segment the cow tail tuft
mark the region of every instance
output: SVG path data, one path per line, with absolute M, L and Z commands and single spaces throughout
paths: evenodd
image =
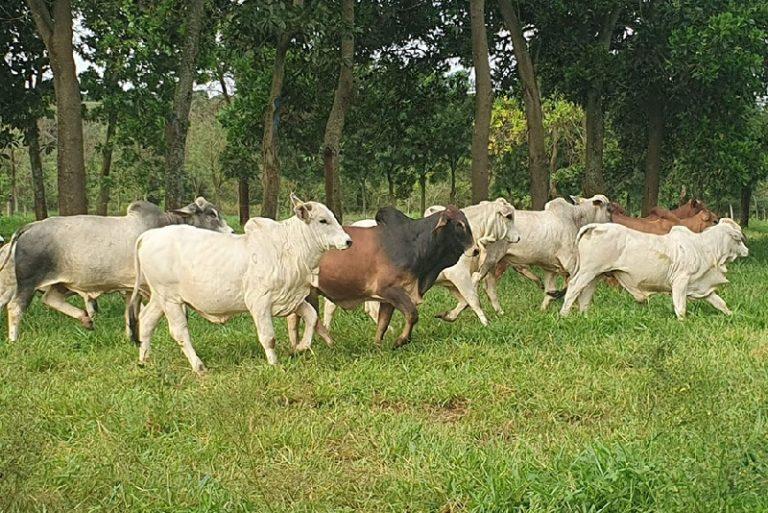
M 141 297 L 140 290 L 142 279 L 142 274 L 140 266 L 139 254 L 139 250 L 141 243 L 141 235 L 136 242 L 134 250 L 134 266 L 136 277 L 133 291 L 131 297 L 129 307 L 128 326 L 131 340 L 135 345 L 140 345 L 139 334 L 139 316 L 141 305 Z

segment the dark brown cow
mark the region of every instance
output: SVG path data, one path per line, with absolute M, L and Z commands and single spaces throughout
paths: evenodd
M 412 330 L 418 319 L 418 306 L 423 300 L 423 296 L 434 283 L 441 271 L 456 264 L 462 253 L 478 254 L 467 218 L 459 209 L 451 205 L 445 210 L 415 221 L 392 207 L 384 207 L 376 215 L 377 225 L 369 228 L 345 227 L 353 242 L 352 248 L 344 251 L 330 250 L 321 259 L 317 292 L 343 308 L 353 308 L 367 300 L 380 301 L 375 343 L 379 345 L 389 325 L 394 309 L 399 310 L 406 319 L 405 328 L 394 344 L 398 347 L 410 341 Z M 319 321 L 316 330 L 330 344 L 330 335 Z M 297 327 L 295 318 L 289 325 L 289 330 Z M 310 298 L 317 310 L 317 295 Z

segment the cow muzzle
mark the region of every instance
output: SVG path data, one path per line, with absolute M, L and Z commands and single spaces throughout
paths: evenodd
M 335 244 L 335 248 L 339 250 L 349 249 L 347 248 L 351 247 L 353 242 L 351 238 L 348 237 Z
M 520 233 L 515 233 L 507 238 L 507 242 L 510 243 L 516 243 L 520 242 L 521 238 L 522 237 L 518 234 Z

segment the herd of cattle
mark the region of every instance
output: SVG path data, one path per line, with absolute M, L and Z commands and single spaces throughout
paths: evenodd
M 581 311 L 587 310 L 601 276 L 619 282 L 638 302 L 655 293 L 671 293 L 676 316 L 684 318 L 687 298 L 704 299 L 726 315 L 731 313 L 716 288 L 725 282 L 726 264 L 749 253 L 740 227 L 732 219 L 719 219 L 699 201 L 693 200 L 672 211 L 657 208 L 646 218 L 631 217 L 604 196 L 551 200 L 542 211 L 517 210 L 503 198 L 463 208 L 431 206 L 422 219 L 412 219 L 391 206 L 380 209 L 374 218 L 342 227 L 325 204 L 303 201 L 291 195 L 295 216 L 283 221 L 255 217 L 246 223 L 243 235 L 234 234 L 217 209 L 202 197 L 181 209 L 163 213 L 156 205 L 141 201 L 132 203 L 124 217 L 108 217 L 87 215 L 50 218 L 23 226 L 0 250 L 0 308 L 7 306 L 10 341 L 18 340 L 20 321 L 36 292 L 42 292 L 42 302 L 92 328 L 99 294 L 132 291 L 125 313 L 127 335 L 138 344 L 141 363 L 148 359 L 152 334 L 163 315 L 195 372 L 206 370 L 193 348 L 186 316 L 190 308 L 209 321 L 221 324 L 237 313 L 250 312 L 269 364 L 277 363 L 273 317 L 288 317 L 288 333 L 293 352 L 309 350 L 315 332 L 331 345 L 330 325 L 335 307 L 352 308 L 362 304 L 377 324 L 375 342 L 380 345 L 396 309 L 402 313 L 406 323 L 394 346 L 409 342 L 424 295 L 435 284 L 446 287 L 458 300 L 455 308 L 438 316 L 452 322 L 468 305 L 484 325 L 489 324 L 480 304 L 478 289 L 483 287 L 496 313 L 503 314 L 497 293 L 497 282 L 509 266 L 538 284 L 544 292 L 541 310 L 564 295 L 561 315 L 567 315 L 577 300 Z M 84 298 L 85 310 L 73 306 L 66 298 L 75 294 Z M 323 320 L 318 320 L 319 295 L 325 298 Z M 566 289 L 558 291 L 557 276 L 563 276 Z M 299 341 L 299 325 L 302 319 L 306 325 Z M 531 268 L 544 272 L 541 281 Z

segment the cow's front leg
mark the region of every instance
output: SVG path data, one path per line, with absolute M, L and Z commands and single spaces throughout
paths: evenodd
M 276 365 L 278 362 L 276 351 L 276 340 L 274 328 L 272 320 L 271 303 L 265 300 L 260 300 L 248 306 L 250 312 L 255 323 L 259 340 L 265 352 L 267 360 L 270 365 Z
M 52 308 L 66 315 L 79 320 L 85 329 L 93 329 L 93 322 L 86 312 L 66 302 L 66 296 L 58 287 L 52 286 L 43 294 L 43 303 Z
M 545 296 L 540 306 L 540 310 L 545 311 L 553 300 L 558 296 L 559 292 L 557 289 L 557 275 L 550 271 L 544 271 L 544 276 L 543 277 Z
M 299 306 L 296 312 L 304 320 L 305 326 L 301 342 L 295 347 L 295 351 L 302 352 L 310 349 L 315 328 L 318 319 L 318 315 L 315 309 L 308 303 L 304 300 Z
M 485 292 L 489 299 L 493 307 L 497 314 L 502 315 L 504 312 L 502 308 L 498 297 L 497 286 L 498 280 L 493 273 L 489 273 L 486 277 L 484 281 L 485 287 Z
M 298 345 L 298 340 L 299 324 L 300 318 L 298 314 L 295 312 L 288 315 L 286 320 L 287 324 L 287 332 L 292 352 L 295 352 Z
M 397 288 L 393 288 L 388 290 L 381 296 L 391 302 L 393 307 L 400 311 L 403 315 L 405 319 L 405 325 L 401 334 L 395 342 L 393 347 L 397 348 L 409 342 L 410 342 L 413 328 L 418 321 L 418 310 L 416 306 L 408 295 L 404 290 Z
M 389 327 L 394 310 L 394 306 L 390 303 L 380 302 L 378 311 L 377 328 L 374 341 L 377 346 L 381 348 L 382 341 L 385 334 Z
M 679 320 L 684 320 L 686 313 L 687 290 L 689 281 L 689 275 L 683 275 L 673 280 L 672 285 L 672 297 L 675 314 Z
M 726 303 L 718 294 L 713 292 L 713 293 L 705 297 L 705 300 L 711 304 L 714 308 L 728 316 L 732 315 L 733 312 L 728 308 Z
M 199 375 L 204 373 L 206 369 L 203 363 L 198 357 L 194 348 L 191 342 L 191 338 L 188 329 L 188 322 L 185 309 L 181 303 L 165 302 L 164 308 L 171 335 L 181 347 L 194 371 Z

